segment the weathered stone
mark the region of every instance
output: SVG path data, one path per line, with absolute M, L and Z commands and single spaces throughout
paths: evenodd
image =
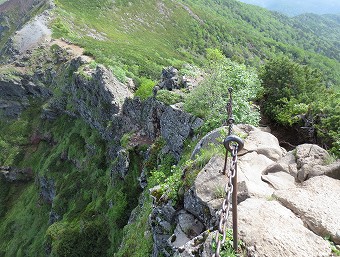
M 1 166 L 0 169 L 0 176 L 2 176 L 6 181 L 11 182 L 27 182 L 32 180 L 34 176 L 33 172 L 31 168 L 27 168 L 21 169 L 23 168 L 18 168 L 6 166 Z
M 204 229 L 204 225 L 199 221 L 191 214 L 183 210 L 181 210 L 177 215 L 177 225 L 175 229 L 174 233 L 169 240 L 169 244 L 170 244 L 175 248 L 182 246 L 195 237 L 202 233 Z
M 184 200 L 184 207 L 186 210 L 194 215 L 204 224 L 208 227 L 214 226 L 217 220 L 216 212 L 220 207 L 222 203 L 224 195 L 223 194 L 224 186 L 227 180 L 226 176 L 221 174 L 223 167 L 224 159 L 218 156 L 214 156 L 208 163 L 200 172 L 195 180 L 193 185 L 191 189 L 185 193 Z
M 261 178 L 264 181 L 270 184 L 273 188 L 277 190 L 282 189 L 286 189 L 293 188 L 296 186 L 295 183 L 295 178 L 289 174 L 285 172 L 274 172 L 276 173 L 271 173 L 267 175 L 262 175 Z
M 310 164 L 304 165 L 301 168 L 298 173 L 298 177 L 300 181 L 302 181 L 312 177 L 324 175 L 337 179 L 340 179 L 340 160 L 336 162 L 326 166 L 320 165 L 314 165 Z
M 266 168 L 263 172 L 264 175 L 266 175 L 270 173 L 281 172 L 285 172 L 289 174 L 290 174 L 296 178 L 297 174 L 296 162 L 296 158 L 292 150 L 285 155 L 274 163 Z
M 244 182 L 247 191 L 250 197 L 262 197 L 266 198 L 271 196 L 274 190 L 268 184 L 261 180 L 262 172 L 265 168 L 274 163 L 273 161 L 261 154 L 259 154 L 255 151 L 239 157 L 237 166 L 238 170 L 238 183 Z
M 191 155 L 191 159 L 193 159 L 195 158 L 197 154 L 199 154 L 202 148 L 205 148 L 212 144 L 215 145 L 221 144 L 223 143 L 223 139 L 222 137 L 223 135 L 227 135 L 228 129 L 227 127 L 220 127 L 210 132 L 206 135 L 198 142 L 193 151 Z
M 194 238 L 188 242 L 184 245 L 178 248 L 174 255 L 174 257 L 194 257 L 198 256 L 203 257 L 209 257 L 213 256 L 214 253 L 212 249 L 212 241 L 213 241 L 215 237 L 215 233 L 210 233 L 209 231 L 205 231 L 205 232 Z
M 312 231 L 323 237 L 330 235 L 335 243 L 340 244 L 340 198 L 340 181 L 326 176 L 317 176 L 319 177 L 314 177 L 302 183 L 302 185 L 296 188 L 292 188 L 285 190 L 279 190 L 274 193 L 274 196 L 285 206 L 290 209 L 303 220 Z
M 252 256 L 262 256 L 291 257 L 330 256 L 331 250 L 328 242 L 307 229 L 301 220 L 295 216 L 293 212 L 279 204 L 277 201 L 267 201 L 262 199 L 250 198 L 243 202 L 238 207 L 239 221 L 238 225 L 240 238 L 248 245 L 254 246 L 254 251 Z
M 261 131 L 261 130 L 254 127 L 251 127 L 252 131 L 249 131 L 248 135 L 244 141 L 244 149 L 239 153 L 241 154 L 246 152 L 250 152 L 255 151 L 259 154 L 263 154 L 264 155 L 268 158 L 274 161 L 276 161 L 282 157 L 284 153 L 284 152 L 280 146 L 278 141 L 276 137 L 269 133 Z
M 316 145 L 312 144 L 304 144 L 296 147 L 296 155 L 297 169 L 299 170 L 297 175 L 297 179 L 301 182 L 307 179 L 309 175 L 309 170 L 313 168 L 312 167 L 308 167 L 306 166 L 324 165 L 329 156 L 328 152 L 322 148 Z

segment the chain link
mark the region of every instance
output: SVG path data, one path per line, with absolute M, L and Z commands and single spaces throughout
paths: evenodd
M 216 257 L 220 257 L 221 246 L 225 243 L 226 238 L 227 226 L 228 218 L 232 207 L 231 200 L 231 196 L 233 191 L 233 187 L 232 180 L 235 177 L 236 173 L 237 156 L 238 146 L 234 144 L 233 149 L 231 154 L 232 158 L 229 170 L 227 175 L 228 177 L 228 182 L 225 186 L 224 189 L 226 197 L 224 198 L 220 212 L 220 219 L 218 229 L 215 240 L 216 244 L 216 252 L 214 256 Z M 220 234 L 223 235 L 221 241 L 220 237 Z
M 213 257 L 220 257 L 221 246 L 225 243 L 227 232 L 227 224 L 229 215 L 232 208 L 237 208 L 237 206 L 232 206 L 231 200 L 232 194 L 234 190 L 233 180 L 237 174 L 237 156 L 238 152 L 243 146 L 243 141 L 239 138 L 233 135 L 233 128 L 234 120 L 232 110 L 232 88 L 229 88 L 229 101 L 226 106 L 228 114 L 228 118 L 227 123 L 229 125 L 228 136 L 224 142 L 226 149 L 225 161 L 223 171 L 223 175 L 226 175 L 227 164 L 228 158 L 228 151 L 232 152 L 231 153 L 231 160 L 230 165 L 227 176 L 228 180 L 224 188 L 225 193 L 225 197 L 222 204 L 221 210 L 219 211 L 220 219 L 218 228 L 215 239 L 216 245 L 216 251 Z M 223 235 L 221 240 L 220 235 Z

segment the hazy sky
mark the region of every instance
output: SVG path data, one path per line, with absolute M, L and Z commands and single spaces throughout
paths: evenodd
M 336 14 L 340 14 L 340 0 L 239 0 L 239 1 L 252 4 L 261 6 L 271 10 L 279 11 L 291 15 L 295 15 L 303 13 L 307 13 L 326 14 L 331 13 Z

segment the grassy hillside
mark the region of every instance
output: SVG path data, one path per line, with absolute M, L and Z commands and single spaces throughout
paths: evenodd
M 228 57 L 239 62 L 244 62 L 253 66 L 258 66 L 262 61 L 281 54 L 288 55 L 295 59 L 323 70 L 329 80 L 334 84 L 340 85 L 340 75 L 336 71 L 340 70 L 339 57 L 339 48 L 336 42 L 317 35 L 310 30 L 302 29 L 295 25 L 294 21 L 285 16 L 270 12 L 258 7 L 247 5 L 233 0 L 229 1 L 193 1 L 189 0 L 179 1 L 172 1 L 168 0 L 160 1 L 153 0 L 117 1 L 100 0 L 94 1 L 85 0 L 75 1 L 58 0 L 56 12 L 57 17 L 53 25 L 55 37 L 64 37 L 85 47 L 87 54 L 95 56 L 96 61 L 111 66 L 117 75 L 121 76 L 125 74 L 132 77 L 146 76 L 158 78 L 162 66 L 174 65 L 180 67 L 183 62 L 194 62 L 199 64 L 202 57 L 208 47 L 219 48 Z

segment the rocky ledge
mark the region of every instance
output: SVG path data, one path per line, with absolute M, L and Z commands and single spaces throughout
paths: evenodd
M 301 145 L 289 153 L 280 147 L 277 139 L 272 135 L 257 128 L 247 125 L 240 125 L 235 128 L 235 133 L 246 136 L 244 149 L 239 153 L 238 164 L 238 218 L 239 236 L 246 246 L 247 256 L 297 256 L 301 257 L 318 256 L 332 256 L 331 245 L 325 238 L 329 238 L 335 244 L 340 244 L 340 197 L 340 179 L 340 161 L 328 165 L 330 157 L 326 151 L 316 145 L 308 144 Z M 154 237 L 154 257 L 161 253 L 166 256 L 212 256 L 213 250 L 211 246 L 219 216 L 218 215 L 223 199 L 221 195 L 227 178 L 221 173 L 224 163 L 224 157 L 214 156 L 199 173 L 191 188 L 184 194 L 184 203 L 180 210 L 175 210 L 170 201 L 155 206 L 150 219 Z M 194 153 L 212 143 L 219 144 L 217 139 L 228 130 L 224 127 L 210 133 L 200 141 Z

